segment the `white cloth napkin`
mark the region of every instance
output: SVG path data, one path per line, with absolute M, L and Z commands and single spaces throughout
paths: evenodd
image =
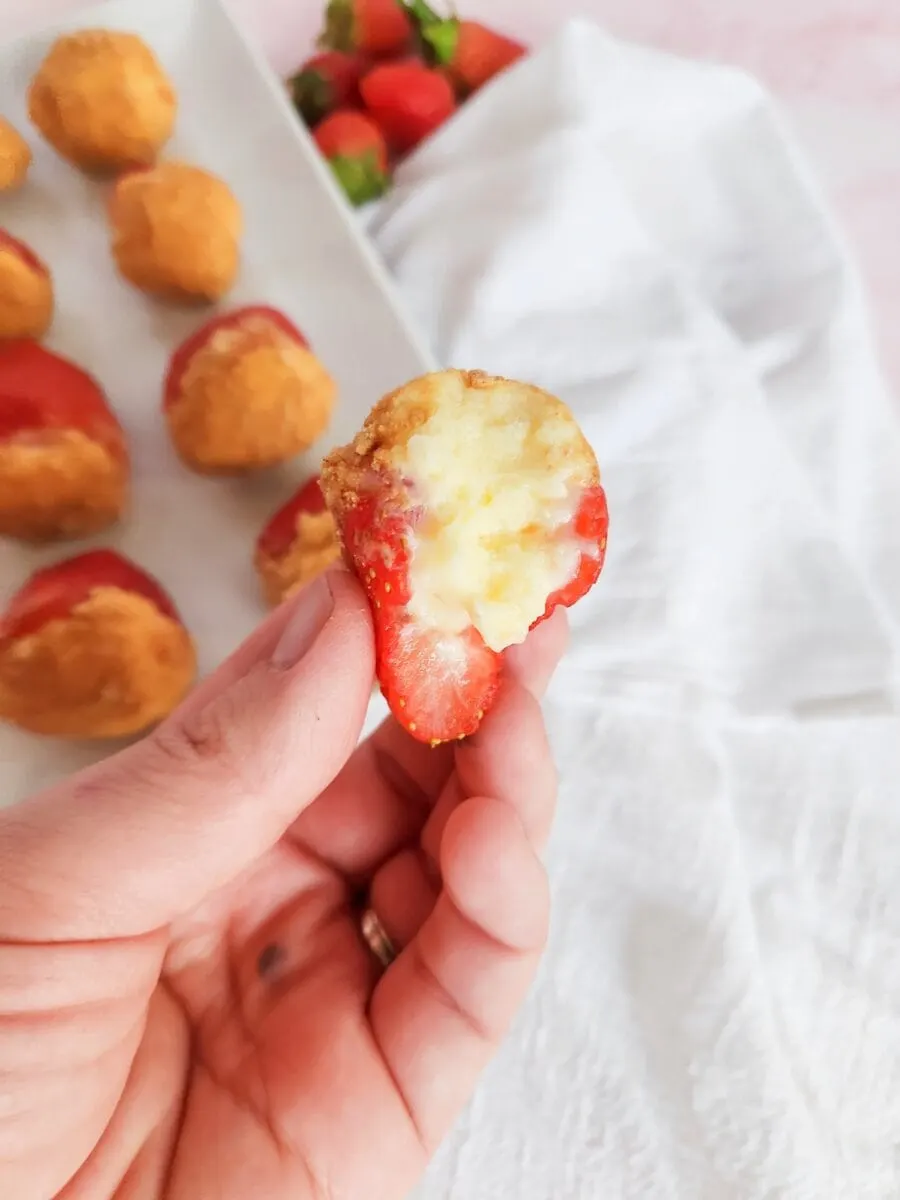
M 401 170 L 396 190 L 371 219 L 372 232 L 442 362 L 525 377 L 560 393 L 578 414 L 599 455 L 611 511 L 610 552 L 601 585 L 573 614 L 573 644 L 546 706 L 561 769 L 561 808 L 549 859 L 556 897 L 552 941 L 539 983 L 508 1044 L 420 1193 L 431 1200 L 874 1200 L 900 1197 L 900 671 L 900 424 L 873 357 L 857 278 L 802 163 L 761 88 L 740 73 L 621 44 L 579 22 L 472 102 Z

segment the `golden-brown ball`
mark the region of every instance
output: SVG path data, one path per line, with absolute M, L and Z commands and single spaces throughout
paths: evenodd
M 139 36 L 124 32 L 92 29 L 62 36 L 53 43 L 32 80 L 28 94 L 28 113 L 36 128 L 61 156 L 88 172 L 111 174 L 130 167 L 152 164 L 173 131 L 177 109 L 175 89 L 151 48 Z
M 113 256 L 122 275 L 141 290 L 164 297 L 185 300 L 214 301 L 229 291 L 239 270 L 243 218 L 239 203 L 225 181 L 200 168 L 180 162 L 163 162 L 150 169 L 128 173 L 116 182 L 109 206 Z
M 0 116 L 0 192 L 16 190 L 24 183 L 32 161 L 32 155 L 29 145 L 11 123 Z

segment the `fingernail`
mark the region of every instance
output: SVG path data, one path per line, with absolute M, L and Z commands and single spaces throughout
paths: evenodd
M 277 669 L 288 670 L 301 661 L 311 648 L 333 611 L 334 601 L 327 573 L 315 580 L 302 590 L 292 602 L 292 612 L 272 655 L 271 662 Z

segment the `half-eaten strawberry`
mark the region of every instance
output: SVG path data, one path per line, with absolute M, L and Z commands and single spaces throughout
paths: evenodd
M 78 366 L 32 341 L 0 342 L 0 535 L 35 541 L 81 537 L 102 530 L 117 521 L 126 503 L 129 479 L 129 463 L 124 434 L 98 383 Z
M 9 603 L 0 620 L 0 718 L 34 733 L 69 738 L 112 738 L 136 734 L 165 717 L 183 697 L 195 677 L 196 661 L 194 646 L 171 599 L 152 577 L 112 550 L 91 551 L 35 573 Z
M 331 453 L 322 466 L 322 488 L 338 525 L 346 557 L 363 584 L 373 608 L 379 681 L 389 705 L 400 723 L 417 739 L 434 744 L 474 733 L 496 696 L 502 673 L 502 651 L 523 641 L 530 629 L 560 606 L 571 606 L 596 583 L 605 557 L 608 515 L 595 455 L 570 412 L 560 400 L 536 387 L 472 371 L 449 370 L 416 379 L 378 402 L 354 442 Z
M 326 507 L 318 477 L 312 477 L 274 515 L 261 533 L 256 545 L 255 565 L 268 602 L 274 606 L 280 604 L 318 576 L 340 557 L 340 544 L 333 516 Z

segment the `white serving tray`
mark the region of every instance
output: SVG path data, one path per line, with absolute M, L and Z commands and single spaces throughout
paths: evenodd
M 353 435 L 376 398 L 434 365 L 403 315 L 387 276 L 290 107 L 281 84 L 216 0 L 116 0 L 75 14 L 50 29 L 0 48 L 0 111 L 28 137 L 36 157 L 25 190 L 0 200 L 0 225 L 32 245 L 54 271 L 58 314 L 46 344 L 78 362 L 100 379 L 130 438 L 134 470 L 133 509 L 122 525 L 97 538 L 35 550 L 0 541 L 0 604 L 37 568 L 100 544 L 117 547 L 158 578 L 173 597 L 198 645 L 201 675 L 218 665 L 266 615 L 252 565 L 253 542 L 266 519 L 330 448 Z M 206 167 L 226 178 L 243 205 L 246 223 L 243 270 L 236 286 L 221 307 L 260 301 L 281 308 L 298 324 L 339 382 L 340 400 L 330 430 L 309 456 L 278 472 L 242 481 L 209 480 L 192 475 L 179 463 L 169 445 L 160 409 L 161 385 L 169 353 L 210 312 L 171 309 L 142 296 L 117 277 L 109 253 L 103 188 L 58 159 L 26 121 L 26 88 L 48 45 L 59 32 L 89 27 L 120 28 L 138 33 L 154 48 L 177 87 L 180 103 L 177 130 L 165 153 Z M 117 745 L 56 742 L 0 725 L 0 803 L 9 803 L 111 752 Z

